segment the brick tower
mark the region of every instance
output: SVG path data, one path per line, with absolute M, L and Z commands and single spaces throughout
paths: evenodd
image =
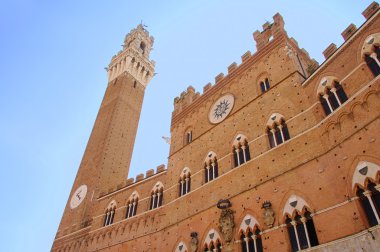
M 108 85 L 89 140 L 65 209 L 56 238 L 72 233 L 80 229 L 83 230 L 91 224 L 95 206 L 93 202 L 100 191 L 107 191 L 109 187 L 119 185 L 127 179 L 132 153 L 144 96 L 145 89 L 152 77 L 154 72 L 155 62 L 150 60 L 149 56 L 154 40 L 141 24 L 125 36 L 123 48 L 117 55 L 113 56 L 108 68 Z

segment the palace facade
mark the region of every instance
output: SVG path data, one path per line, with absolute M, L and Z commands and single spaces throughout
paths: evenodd
M 228 67 L 228 73 L 215 76 L 215 84 L 206 84 L 201 95 L 191 86 L 174 100 L 171 127 L 170 150 L 167 168 L 163 164 L 134 178 L 127 178 L 146 85 L 154 75 L 155 63 L 149 56 L 154 40 L 143 26 L 139 25 L 125 37 L 123 49 L 113 57 L 108 68 L 108 85 L 51 250 L 60 252 L 83 251 L 149 251 L 172 252 L 239 251 L 247 252 L 280 251 L 380 251 L 380 149 L 378 145 L 380 138 L 380 7 L 375 1 L 363 12 L 366 22 L 358 28 L 351 23 L 342 33 L 345 42 L 338 48 L 333 43 L 324 51 L 325 61 L 320 65 L 287 34 L 281 14 L 274 15 L 272 23 L 264 23 L 262 30 L 252 33 L 257 47 L 256 53 L 247 52 L 243 54 L 241 64 L 233 63 Z

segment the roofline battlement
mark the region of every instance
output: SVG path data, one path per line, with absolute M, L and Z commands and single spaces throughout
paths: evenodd
M 284 22 L 282 16 L 277 12 L 273 17 L 274 22 L 272 23 L 267 22 L 263 24 L 263 32 L 255 31 L 253 34 L 257 49 L 256 53 L 252 55 L 251 51 L 245 52 L 241 57 L 241 64 L 239 65 L 234 61 L 227 69 L 229 74 L 219 73 L 215 78 L 215 84 L 221 83 L 225 79 L 232 73 L 238 69 L 241 65 L 249 61 L 250 58 L 255 55 L 263 49 L 273 40 L 283 36 L 287 37 L 287 33 L 284 29 Z M 202 95 L 198 92 L 195 92 L 195 89 L 191 86 L 188 87 L 186 91 L 182 92 L 180 96 L 174 99 L 174 108 L 173 115 L 180 113 L 183 109 L 187 107 L 212 88 L 212 87 L 216 86 L 211 83 L 209 83 L 204 86 Z
M 182 92 L 180 96 L 174 99 L 174 110 L 172 114 L 172 123 L 181 117 L 182 113 L 186 114 L 190 105 L 204 97 L 204 95 L 217 86 L 225 82 L 226 79 L 230 79 L 230 75 L 239 69 L 243 68 L 242 66 L 252 58 L 257 59 L 262 52 L 268 50 L 264 50 L 271 42 L 280 38 L 286 37 L 298 47 L 298 42 L 293 37 L 289 38 L 284 28 L 284 21 L 282 16 L 277 12 L 273 17 L 274 22 L 271 23 L 267 22 L 263 24 L 263 31 L 256 30 L 253 34 L 254 39 L 256 43 L 257 50 L 253 55 L 249 50 L 241 56 L 242 63 L 239 66 L 235 61 L 227 68 L 229 73 L 225 76 L 222 72 L 215 77 L 215 85 L 209 82 L 203 88 L 203 93 L 195 92 L 195 90 L 192 86 L 188 87 L 187 91 Z M 314 59 L 310 59 L 313 63 L 306 69 L 308 73 L 304 82 L 305 83 L 314 76 L 314 73 L 322 67 L 332 55 L 336 52 L 351 39 L 353 35 L 372 17 L 378 12 L 380 8 L 378 3 L 374 0 L 361 14 L 367 19 L 359 29 L 353 24 L 350 24 L 341 34 L 344 40 L 344 41 L 338 49 L 333 42 L 322 52 L 326 60 L 321 65 Z M 300 48 L 300 51 L 310 58 L 309 53 L 304 48 Z M 189 92 L 190 87 L 194 90 L 193 92 Z
M 234 62 L 229 65 L 227 69 L 227 75 L 220 73 L 215 77 L 215 83 L 208 82 L 203 88 L 203 93 L 196 92 L 192 86 L 189 86 L 186 91 L 182 92 L 180 96 L 174 99 L 174 109 L 172 113 L 172 124 L 191 110 L 195 105 L 200 103 L 214 91 L 212 91 L 220 88 L 229 82 L 237 74 L 243 71 L 248 67 L 266 55 L 266 53 L 272 49 L 280 43 L 285 40 L 286 43 L 297 47 L 299 53 L 303 54 L 313 62 L 312 67 L 313 72 L 318 67 L 318 63 L 314 59 L 310 59 L 309 53 L 303 48 L 299 48 L 298 43 L 294 38 L 289 38 L 284 28 L 284 23 L 281 15 L 278 12 L 273 18 L 274 22 L 268 25 L 268 22 L 263 25 L 263 32 L 255 31 L 254 37 L 257 44 L 257 51 L 253 54 L 248 49 L 241 57 L 241 64 Z M 255 35 L 258 32 L 267 35 Z M 269 39 L 271 35 L 273 39 Z
M 325 61 L 321 63 L 317 69 L 303 82 L 303 86 L 307 85 L 318 73 L 328 65 L 332 58 L 333 58 L 337 55 L 349 44 L 351 40 L 355 39 L 360 33 L 360 32 L 364 30 L 364 27 L 370 23 L 370 21 L 374 19 L 376 15 L 379 15 L 380 11 L 379 5 L 375 0 L 361 13 L 366 19 L 363 24 L 361 24 L 358 29 L 352 22 L 341 34 L 344 40 L 344 42 L 338 47 L 332 42 L 323 52 L 324 58 L 325 56 Z
M 141 183 L 146 181 L 151 178 L 155 177 L 157 175 L 162 174 L 167 170 L 164 164 L 160 164 L 162 165 L 157 166 L 155 171 L 152 169 L 147 170 L 144 176 L 144 173 L 137 174 L 135 178 L 129 178 L 125 180 L 125 182 L 119 184 L 115 187 L 111 187 L 106 191 L 101 191 L 98 195 L 97 199 L 100 199 L 113 195 L 113 194 L 126 189 L 129 188 L 136 186 Z

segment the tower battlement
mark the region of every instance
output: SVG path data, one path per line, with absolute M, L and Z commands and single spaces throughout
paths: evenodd
M 357 29 L 351 24 L 342 34 L 345 40 L 339 48 L 332 44 L 324 53 L 327 59 L 319 66 L 295 40 L 287 36 L 282 18 L 278 13 L 273 18 L 273 23 L 264 23 L 263 30 L 253 33 L 258 48 L 254 54 L 248 51 L 242 55 L 240 64 L 233 62 L 227 68 L 227 72 L 216 75 L 214 83 L 205 84 L 202 95 L 190 86 L 175 99 L 170 132 L 170 150 L 167 166 L 161 165 L 138 175 L 134 178 L 127 177 L 145 89 L 144 81 L 150 79 L 140 72 L 155 64 L 148 57 L 153 40 L 141 24 L 126 36 L 123 50 L 111 60 L 110 80 L 51 251 L 191 251 L 249 251 L 256 244 L 255 251 L 299 251 L 304 249 L 334 251 L 345 249 L 371 251 L 380 246 L 380 223 L 377 193 L 379 187 L 380 149 L 376 147 L 379 139 L 380 77 L 380 11 L 375 2 L 362 13 L 368 20 Z M 135 65 L 128 69 L 125 59 L 132 55 Z
M 282 16 L 278 13 L 276 13 L 273 17 L 273 23 L 269 23 L 269 22 L 264 23 L 262 27 L 263 29 L 262 31 L 256 30 L 253 34 L 254 39 L 256 42 L 256 46 L 258 51 L 265 47 L 268 43 L 274 39 L 282 35 L 288 36 L 284 28 L 284 21 Z
M 122 74 L 127 73 L 131 75 L 141 84 L 146 87 L 149 82 L 152 78 L 154 74 L 155 65 L 155 61 L 149 59 L 150 54 L 154 41 L 153 36 L 149 36 L 149 32 L 146 30 L 142 24 L 138 25 L 138 26 L 125 36 L 123 47 L 123 49 L 118 52 L 118 54 L 113 56 L 109 65 L 107 69 L 109 82 L 110 82 Z

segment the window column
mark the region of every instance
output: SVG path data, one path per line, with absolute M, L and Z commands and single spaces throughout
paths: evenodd
M 364 194 L 367 198 L 371 206 L 373 212 L 377 221 L 377 224 L 380 224 L 380 220 L 379 216 L 377 212 L 377 210 L 374 204 L 371 196 L 371 192 L 369 191 L 365 191 Z
M 300 250 L 300 246 L 298 234 L 297 229 L 297 223 L 295 221 L 291 221 L 291 224 L 293 227 L 296 239 L 298 250 Z
M 235 150 L 237 159 L 237 166 L 240 166 L 239 150 L 238 146 Z

